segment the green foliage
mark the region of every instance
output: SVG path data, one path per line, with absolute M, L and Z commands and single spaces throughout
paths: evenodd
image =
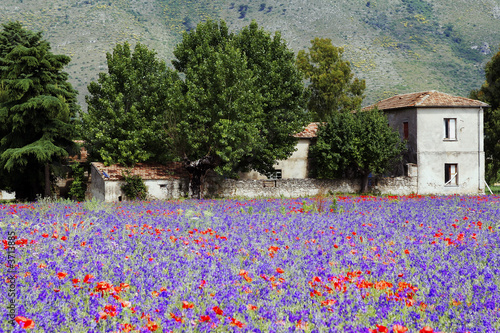
M 319 128 L 317 143 L 310 148 L 310 155 L 313 161 L 313 167 L 318 178 L 337 178 L 346 177 L 350 178 L 361 177 L 362 181 L 362 192 L 367 191 L 368 174 L 379 175 L 390 170 L 405 149 L 405 144 L 401 141 L 397 132 L 388 126 L 388 122 L 384 114 L 377 110 L 363 112 L 351 113 L 343 113 L 334 115 L 329 122 Z
M 334 213 L 343 213 L 344 211 L 344 210 L 343 206 L 339 206 L 337 198 L 338 197 L 334 197 L 331 204 L 330 205 L 330 211 Z
M 311 43 L 308 54 L 303 50 L 299 51 L 297 58 L 297 66 L 303 72 L 305 79 L 311 80 L 308 89 L 310 96 L 308 107 L 314 121 L 326 121 L 337 112 L 348 112 L 359 109 L 361 105 L 365 88 L 365 81 L 354 78 L 349 61 L 343 60 L 343 49 L 333 46 L 330 39 L 315 38 Z
M 3 29 L 0 33 L 0 175 L 0 187 L 5 187 L 15 191 L 18 198 L 34 200 L 39 193 L 50 194 L 51 165 L 59 163 L 75 145 L 72 141 L 74 130 L 72 119 L 77 114 L 76 92 L 68 81 L 68 75 L 61 69 L 70 62 L 70 58 L 64 55 L 53 55 L 49 43 L 43 39 L 41 34 L 24 29 L 19 22 L 10 22 L 3 25 Z
M 427 2 L 423 0 L 402 0 L 403 3 L 406 7 L 407 11 L 411 14 L 420 14 L 426 17 L 428 17 L 432 15 L 433 7 L 432 3 Z
M 97 82 L 92 82 L 88 87 L 90 95 L 86 97 L 88 105 L 88 113 L 82 115 L 82 135 L 92 156 L 108 165 L 116 163 L 131 166 L 139 162 L 152 161 L 163 162 L 172 158 L 169 154 L 175 125 L 175 115 L 172 110 L 180 94 L 178 77 L 172 70 L 168 69 L 163 61 L 158 60 L 154 51 L 148 50 L 146 46 L 138 43 L 132 53 L 129 43 L 116 45 L 112 53 L 107 53 L 108 73 L 100 73 Z
M 295 141 L 289 134 L 300 131 L 307 122 L 305 117 L 303 93 L 304 89 L 300 74 L 294 66 L 294 56 L 278 33 L 273 36 L 263 30 L 254 22 L 236 34 L 230 33 L 225 22 L 208 21 L 198 25 L 196 30 L 184 34 L 183 39 L 174 52 L 176 58 L 173 62 L 174 67 L 185 76 L 183 83 L 184 99 L 183 110 L 179 124 L 179 136 L 183 140 L 178 144 L 180 156 L 185 156 L 192 161 L 211 155 L 217 162 L 216 171 L 222 174 L 233 175 L 237 172 L 252 169 L 263 172 L 270 171 L 276 160 L 290 156 L 294 149 Z
M 470 98 L 478 99 L 490 104 L 491 108 L 484 108 L 484 148 L 486 160 L 486 172 L 485 177 L 487 182 L 492 184 L 500 180 L 500 51 L 498 51 L 485 66 L 485 81 L 479 90 L 471 91 Z
M 121 189 L 125 195 L 128 199 L 137 200 L 145 200 L 147 197 L 147 188 L 144 182 L 139 175 L 135 175 L 125 174 L 123 175 L 125 182 L 121 187 Z
M 69 197 L 80 202 L 85 200 L 85 194 L 87 188 L 84 175 L 84 167 L 79 163 L 75 163 L 71 165 L 73 176 L 73 181 L 70 186 Z

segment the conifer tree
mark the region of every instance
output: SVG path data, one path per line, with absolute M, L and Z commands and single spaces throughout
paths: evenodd
M 54 55 L 48 42 L 42 39 L 42 33 L 27 30 L 18 22 L 9 22 L 3 25 L 0 35 L 0 187 L 15 191 L 17 198 L 34 200 L 37 194 L 51 195 L 51 186 L 52 166 L 60 162 L 74 146 L 73 142 L 74 128 L 72 121 L 78 110 L 76 102 L 76 92 L 68 81 L 68 75 L 62 68 L 70 62 L 70 57 L 63 55 Z

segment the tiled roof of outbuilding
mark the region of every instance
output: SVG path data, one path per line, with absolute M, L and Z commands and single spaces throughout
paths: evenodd
M 74 140 L 75 143 L 79 145 L 80 145 L 80 153 L 73 156 L 69 156 L 69 161 L 74 162 L 87 162 L 88 153 L 86 147 L 83 146 L 84 142 L 83 140 Z
M 294 135 L 293 136 L 297 138 L 313 138 L 317 137 L 317 135 L 318 125 L 321 124 L 317 122 L 313 122 L 306 126 L 303 131 Z
M 463 97 L 454 96 L 433 90 L 430 91 L 397 95 L 379 102 L 373 105 L 363 108 L 364 111 L 377 107 L 381 110 L 386 110 L 413 107 L 489 107 L 489 105 L 483 102 Z
M 171 162 L 165 165 L 154 163 L 137 163 L 133 168 L 117 165 L 106 166 L 100 162 L 92 162 L 92 166 L 93 164 L 99 172 L 102 178 L 106 180 L 123 180 L 123 174 L 130 170 L 130 176 L 138 175 L 144 180 L 159 180 L 170 179 L 189 178 L 189 174 L 186 170 L 181 162 Z

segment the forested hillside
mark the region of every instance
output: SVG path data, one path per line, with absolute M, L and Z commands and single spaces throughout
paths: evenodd
M 131 43 L 140 42 L 157 51 L 161 58 L 170 63 L 174 46 L 180 42 L 183 32 L 193 28 L 202 20 L 223 18 L 233 30 L 237 30 L 255 20 L 268 31 L 279 31 L 295 51 L 308 48 L 313 37 L 331 38 L 334 45 L 345 47 L 345 57 L 351 61 L 357 76 L 367 80 L 367 97 L 365 104 L 399 93 L 435 89 L 445 92 L 465 96 L 473 89 L 478 89 L 484 80 L 484 65 L 498 49 L 500 42 L 500 5 L 494 0 L 478 0 L 473 2 L 462 0 L 441 0 L 435 1 L 411 0 L 222 0 L 2 0 L 0 4 L 0 23 L 18 19 L 28 29 L 44 32 L 44 36 L 51 44 L 54 53 L 68 55 L 73 59 L 66 69 L 73 85 L 80 91 L 79 102 L 83 103 L 88 83 L 96 78 L 98 73 L 105 70 L 105 53 L 111 51 L 116 44 L 127 41 Z

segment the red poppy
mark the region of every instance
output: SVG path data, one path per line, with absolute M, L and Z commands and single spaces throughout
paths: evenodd
M 279 267 L 276 269 L 277 273 L 281 274 L 284 273 L 284 270 Z
M 214 312 L 218 315 L 223 315 L 223 310 L 221 309 L 217 306 L 216 306 L 212 308 Z
M 105 312 L 112 317 L 116 316 L 117 314 L 116 307 L 113 305 L 106 305 L 104 309 Z
M 86 283 L 90 283 L 89 281 L 95 278 L 93 275 L 89 274 L 87 274 L 84 278 L 83 282 Z
M 129 332 L 133 330 L 134 330 L 134 326 L 130 325 L 132 324 L 126 323 L 124 324 L 120 324 L 120 331 L 128 333 Z
M 376 325 L 378 330 L 378 332 L 383 333 L 388 333 L 388 331 L 387 327 L 380 325 Z
M 184 301 L 183 300 L 182 305 L 183 303 L 182 308 L 187 308 L 185 309 L 192 308 L 194 307 L 194 304 L 192 303 L 186 302 L 188 301 Z
M 338 301 L 331 299 L 329 300 L 325 300 L 321 302 L 322 307 L 323 306 L 328 306 L 333 305 Z
M 148 319 L 148 324 L 146 326 L 147 329 L 152 332 L 156 331 L 158 328 L 158 324 L 156 322 L 152 321 L 149 321 Z
M 98 282 L 94 290 L 94 291 L 99 292 L 100 292 L 103 296 L 105 292 L 109 293 L 113 293 L 116 291 L 113 289 L 113 285 L 108 283 L 109 282 L 102 281 L 100 282 Z
M 230 326 L 236 326 L 240 328 L 241 328 L 245 325 L 243 323 L 235 319 L 236 318 L 229 317 L 229 318 L 231 321 Z
M 404 333 L 408 331 L 408 328 L 405 327 L 401 325 L 394 325 L 393 328 L 394 333 Z
M 61 272 L 57 273 L 58 278 L 61 279 L 65 278 L 67 275 L 68 274 L 64 272 Z
M 174 320 L 178 322 L 182 323 L 185 321 L 181 318 L 183 317 L 176 316 L 174 313 L 170 313 L 170 315 Z
M 131 306 L 131 302 L 129 301 L 122 301 L 124 300 L 120 301 L 120 302 L 122 306 L 122 307 L 127 308 L 125 307 L 129 307 Z
M 106 320 L 108 316 L 109 315 L 105 312 L 99 312 L 99 318 L 95 321 L 98 322 L 96 321 L 103 319 L 101 320 Z
M 420 333 L 434 333 L 433 329 L 431 327 L 427 326 L 423 327 L 419 332 Z
M 64 236 L 60 238 L 62 239 L 61 240 L 65 241 L 68 239 L 66 238 L 68 237 Z
M 30 328 L 35 328 L 35 322 L 32 320 L 24 317 L 18 316 L 15 318 L 14 319 L 19 325 L 20 326 L 25 329 Z
M 201 322 L 210 322 L 211 319 L 208 315 L 204 316 L 202 315 L 200 318 Z
M 250 304 L 248 304 L 247 307 L 248 310 L 257 310 L 257 306 Z

